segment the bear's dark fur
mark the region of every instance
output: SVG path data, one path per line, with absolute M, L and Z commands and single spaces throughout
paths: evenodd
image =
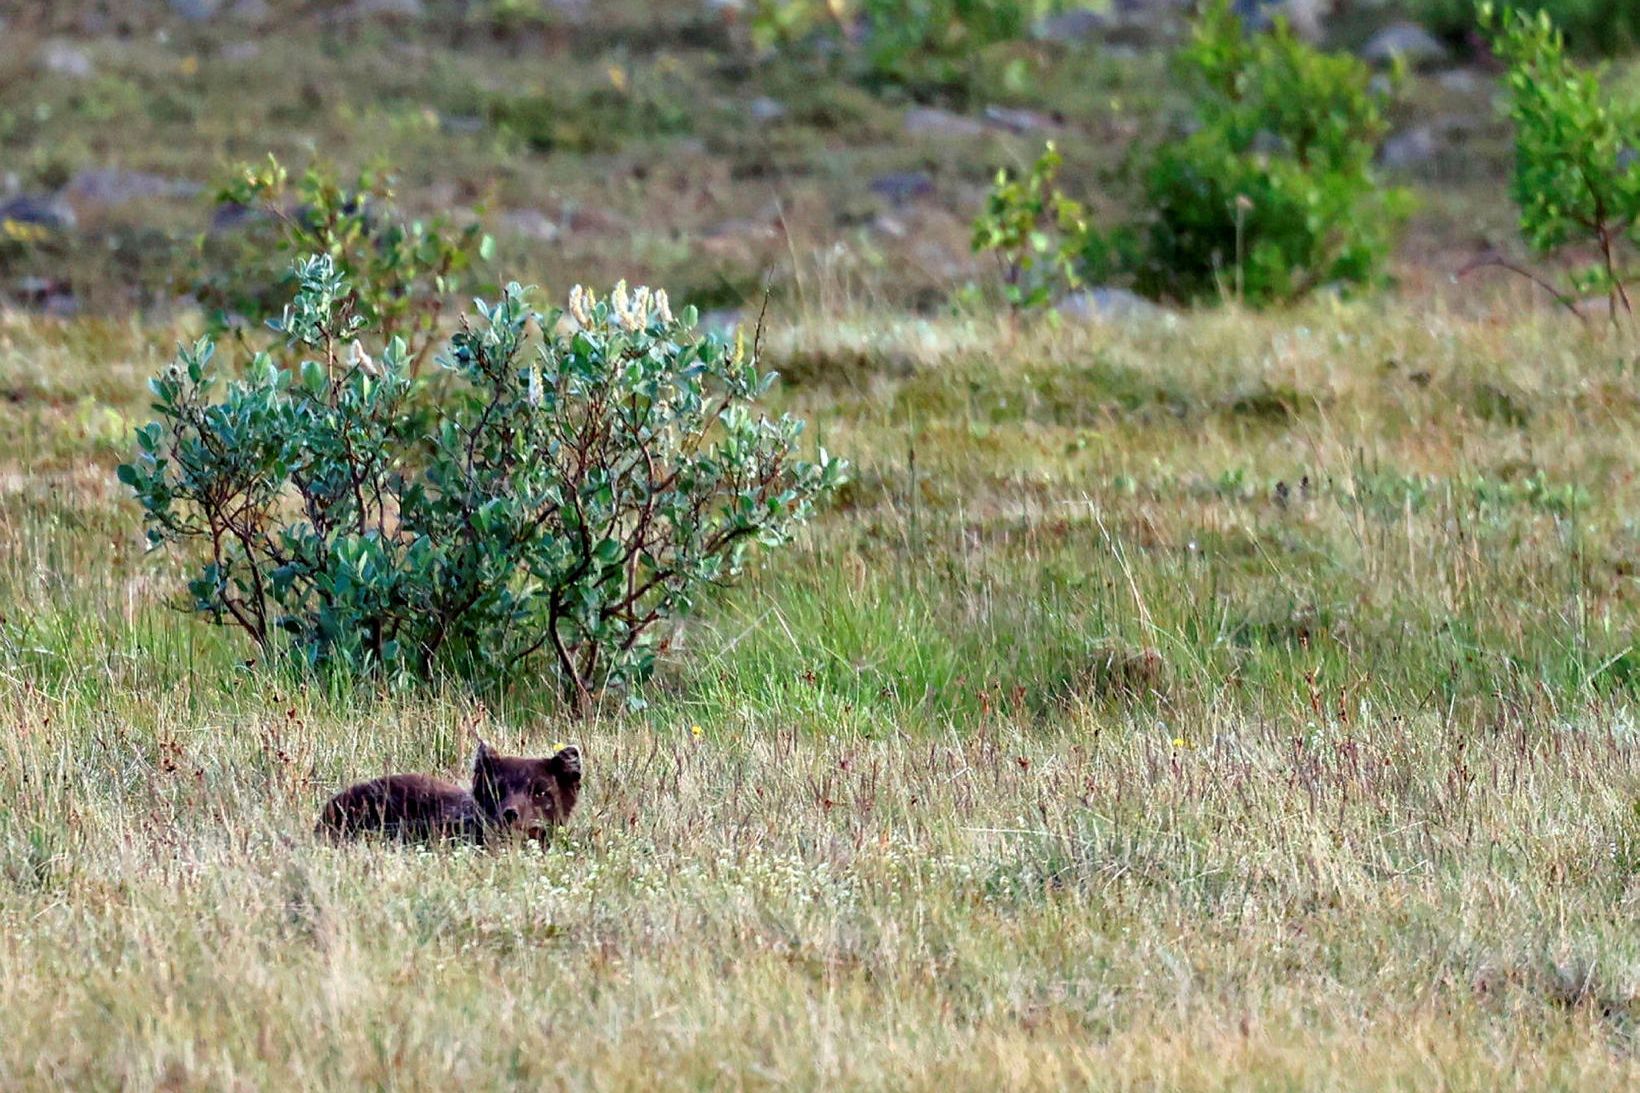
M 323 807 L 315 833 L 338 840 L 373 835 L 412 841 L 460 840 L 481 843 L 516 833 L 542 840 L 568 819 L 578 800 L 582 762 L 577 748 L 569 746 L 546 758 L 500 756 L 481 741 L 474 761 L 472 790 L 442 780 L 415 774 L 393 775 L 357 784 L 339 793 Z

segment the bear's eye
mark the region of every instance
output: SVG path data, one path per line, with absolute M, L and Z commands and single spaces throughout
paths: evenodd
M 548 797 L 549 792 L 548 788 L 544 785 L 538 785 L 534 787 L 533 796 L 538 800 L 543 800 Z

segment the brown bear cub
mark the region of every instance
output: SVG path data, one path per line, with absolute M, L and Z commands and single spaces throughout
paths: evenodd
M 581 760 L 577 747 L 565 747 L 546 759 L 500 756 L 480 740 L 470 791 L 450 782 L 417 774 L 393 775 L 354 785 L 336 795 L 324 806 L 315 833 L 337 840 L 373 834 L 406 841 L 456 840 L 483 843 L 518 835 L 544 841 L 554 828 L 566 822 L 577 803 L 581 779 Z

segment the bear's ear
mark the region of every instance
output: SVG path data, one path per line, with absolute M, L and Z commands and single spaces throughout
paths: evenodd
M 490 766 L 497 755 L 483 739 L 479 738 L 473 768 L 476 773 Z
M 566 746 L 558 751 L 548 762 L 562 781 L 572 784 L 579 783 L 582 773 L 582 764 L 579 750 L 574 746 Z

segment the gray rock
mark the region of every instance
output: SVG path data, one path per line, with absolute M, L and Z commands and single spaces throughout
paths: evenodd
M 1097 286 L 1075 292 L 1061 299 L 1054 309 L 1065 319 L 1084 323 L 1157 318 L 1169 314 L 1165 309 L 1129 290 L 1117 287 Z
M 1037 22 L 1032 29 L 1033 36 L 1039 40 L 1075 43 L 1081 43 L 1095 40 L 1116 25 L 1116 18 L 1110 13 L 1082 8 L 1077 8 L 1059 14 L 1046 17 Z
M 267 0 L 235 0 L 227 13 L 229 17 L 238 22 L 259 25 L 271 18 L 274 13 Z
M 1318 41 L 1324 36 L 1326 18 L 1331 14 L 1333 6 L 1332 0 L 1236 0 L 1232 7 L 1243 19 L 1246 26 L 1256 29 L 1266 29 L 1274 23 L 1277 16 L 1284 16 L 1297 35 L 1312 43 Z
M 780 120 L 785 117 L 788 111 L 786 106 L 778 101 L 766 96 L 759 96 L 751 101 L 748 105 L 748 112 L 752 119 L 759 122 L 766 123 Z
M 6 201 L 0 204 L 0 220 L 7 220 L 57 231 L 71 230 L 77 225 L 77 219 L 72 208 L 59 197 L 23 194 Z
M 1419 125 L 1392 135 L 1384 143 L 1378 155 L 1378 163 L 1391 170 L 1408 171 L 1426 167 L 1434 161 L 1441 149 L 1432 127 L 1425 125 Z
M 730 337 L 745 321 L 744 310 L 737 308 L 712 310 L 699 314 L 697 330 L 703 335 L 714 334 L 723 337 Z
M 537 209 L 514 209 L 501 212 L 497 217 L 497 223 L 500 230 L 506 234 L 543 242 L 553 242 L 560 238 L 562 231 L 558 224 Z
M 355 19 L 375 17 L 388 17 L 408 19 L 421 19 L 425 14 L 425 6 L 423 0 L 354 0 L 340 13 L 343 19 Z
M 218 57 L 221 61 L 230 64 L 243 64 L 255 59 L 261 54 L 261 46 L 257 43 L 249 40 L 230 43 L 223 46 Z
M 25 304 L 49 316 L 69 317 L 79 312 L 79 303 L 67 282 L 61 280 L 35 276 L 21 278 L 15 285 L 15 295 Z
M 173 14 L 187 22 L 204 23 L 213 19 L 221 8 L 222 0 L 168 0 L 168 6 Z
M 482 132 L 488 127 L 485 119 L 476 115 L 441 115 L 439 120 L 441 130 L 446 133 L 456 135 L 470 135 Z
M 1441 73 L 1436 80 L 1443 89 L 1453 93 L 1466 94 L 1474 93 L 1484 88 L 1488 82 L 1483 76 L 1472 69 L 1458 68 Z
M 1410 67 L 1432 67 L 1449 60 L 1449 53 L 1446 47 L 1421 26 L 1409 21 L 1400 21 L 1383 28 L 1362 47 L 1360 56 L 1372 64 L 1389 64 L 1397 55 Z
M 136 200 L 190 198 L 201 192 L 202 185 L 188 180 L 175 179 L 155 174 L 112 168 L 100 168 L 78 172 L 70 181 L 63 193 L 74 202 L 114 207 Z
M 935 185 L 931 176 L 921 171 L 895 172 L 879 176 L 871 181 L 869 187 L 872 192 L 896 205 L 901 205 L 913 200 L 930 195 L 935 191 Z
M 908 134 L 920 136 L 935 136 L 951 138 L 969 138 L 985 134 L 989 128 L 981 121 L 936 108 L 916 107 L 907 111 L 904 121 L 905 130 Z
M 907 224 L 900 218 L 886 213 L 878 215 L 874 218 L 871 225 L 873 230 L 880 234 L 897 239 L 902 239 L 906 237 L 910 230 Z
M 985 120 L 997 127 L 1018 134 L 1023 134 L 1035 131 L 1059 129 L 1059 123 L 1051 117 L 1036 111 L 996 106 L 987 106 L 984 111 Z
M 45 43 L 41 48 L 38 60 L 41 67 L 50 73 L 80 79 L 89 78 L 95 74 L 95 69 L 89 53 L 67 41 L 53 40 Z

